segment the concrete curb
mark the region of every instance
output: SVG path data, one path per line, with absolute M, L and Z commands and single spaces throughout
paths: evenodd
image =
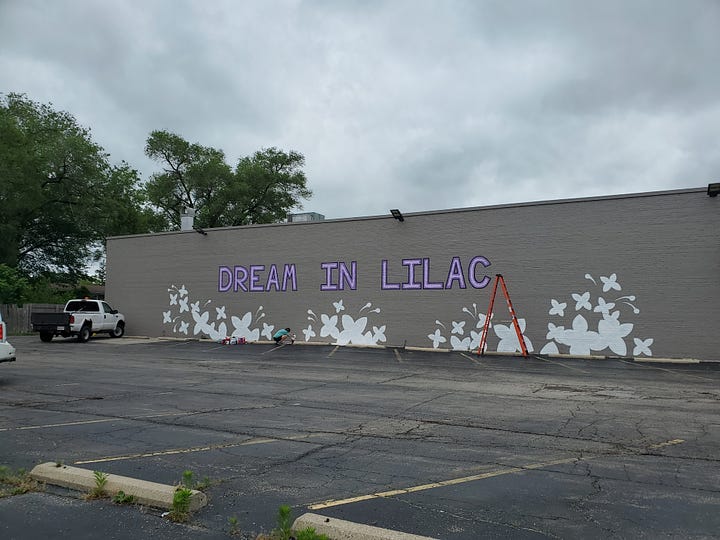
M 689 358 L 634 357 L 630 356 L 596 355 L 576 355 L 557 353 L 546 354 L 530 353 L 530 356 L 537 356 L 552 359 L 570 360 L 574 359 L 581 360 L 622 360 L 641 363 L 666 363 L 687 364 L 720 363 L 720 360 L 708 360 Z M 423 352 L 450 353 L 461 353 L 476 354 L 476 350 L 469 350 L 465 351 L 446 348 L 437 348 L 410 346 L 372 345 L 363 345 L 347 344 L 340 347 L 367 349 L 392 349 Z M 209 339 L 164 337 L 152 338 L 145 336 L 124 336 L 136 339 L 141 339 L 175 341 L 199 341 L 216 342 Z M 509 352 L 487 351 L 481 356 L 492 357 L 521 357 L 520 352 Z M 319 341 L 307 342 L 296 339 L 294 345 L 325 346 L 334 346 L 333 342 L 323 342 Z M 257 344 L 262 345 L 273 345 L 274 341 L 257 340 L 259 341 L 248 342 L 247 345 Z
M 306 513 L 296 519 L 293 525 L 293 529 L 299 530 L 311 527 L 319 534 L 324 534 L 333 540 L 435 540 L 430 537 L 416 535 L 352 522 L 311 513 Z
M 108 474 L 104 490 L 110 497 L 122 491 L 127 495 L 132 495 L 137 503 L 159 508 L 172 509 L 173 505 L 173 497 L 177 487 L 112 474 Z M 93 471 L 85 469 L 63 465 L 59 466 L 53 462 L 38 464 L 30 473 L 31 478 L 46 483 L 83 491 L 89 491 L 96 487 L 95 477 Z M 207 504 L 207 498 L 205 494 L 196 490 L 191 490 L 190 504 L 189 511 L 195 511 Z

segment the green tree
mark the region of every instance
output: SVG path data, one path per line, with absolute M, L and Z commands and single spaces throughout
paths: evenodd
M 54 110 L 50 104 L 39 104 L 20 94 L 0 94 L 0 232 L 0 261 L 29 275 L 37 275 L 45 271 L 80 275 L 87 263 L 102 250 L 105 236 L 149 231 L 153 222 L 153 213 L 145 203 L 137 174 L 125 164 L 112 168 L 104 150 L 92 140 L 90 130 L 79 125 L 73 116 L 66 112 Z
M 234 226 L 255 223 L 270 223 L 282 220 L 291 208 L 300 206 L 301 198 L 309 198 L 312 194 L 306 185 L 306 178 L 302 168 L 305 158 L 297 152 L 284 152 L 274 148 L 258 151 L 253 156 L 240 159 L 234 171 L 225 161 L 225 155 L 221 150 L 190 143 L 179 136 L 165 131 L 153 131 L 147 141 L 145 151 L 148 156 L 162 164 L 163 171 L 155 174 L 146 185 L 147 198 L 162 212 L 168 228 L 178 228 L 180 223 L 180 212 L 184 206 L 192 208 L 196 211 L 195 221 L 198 226 L 206 227 Z

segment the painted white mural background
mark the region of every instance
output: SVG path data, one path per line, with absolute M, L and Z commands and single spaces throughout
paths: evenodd
M 585 274 L 585 279 L 594 285 L 595 295 L 589 289 L 582 292 L 569 292 L 567 298 L 550 298 L 546 337 L 548 341 L 541 350 L 541 354 L 568 353 L 574 355 L 587 355 L 608 351 L 615 355 L 652 356 L 653 338 L 632 337 L 634 322 L 622 322 L 641 313 L 635 304 L 636 295 L 622 295 L 622 286 L 614 272 L 609 276 L 600 276 L 598 281 L 590 274 Z M 217 342 L 227 337 L 244 338 L 250 342 L 263 338 L 270 341 L 276 328 L 260 304 L 255 310 L 236 315 L 226 313 L 226 306 L 215 306 L 211 299 L 193 299 L 185 285 L 171 285 L 167 290 L 169 297 L 169 309 L 162 313 L 164 326 L 177 336 L 207 336 Z M 386 342 L 387 323 L 380 320 L 381 309 L 368 302 L 355 313 L 348 313 L 341 297 L 325 309 L 307 308 L 307 326 L 301 329 L 304 341 L 332 339 L 335 345 L 380 345 Z M 486 314 L 478 311 L 477 303 L 459 308 L 459 316 L 446 324 L 436 319 L 427 337 L 433 348 L 450 348 L 454 350 L 473 351 L 479 347 Z M 494 313 L 489 326 L 497 339 L 493 340 L 496 352 L 521 352 L 521 347 L 511 322 L 502 325 Z M 524 318 L 517 318 L 523 335 L 528 323 Z M 533 344 L 527 336 L 523 336 L 527 350 L 533 352 Z

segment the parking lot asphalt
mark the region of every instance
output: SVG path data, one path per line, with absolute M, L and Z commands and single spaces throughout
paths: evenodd
M 322 346 L 221 345 L 213 342 L 95 338 L 85 345 L 71 340 L 43 343 L 35 335 L 11 338 L 18 352 L 18 362 L 0 365 L 0 465 L 28 469 L 47 461 L 174 485 L 188 469 L 197 480 L 209 479 L 208 504 L 185 525 L 170 523 L 157 509 L 115 505 L 108 500 L 85 502 L 79 493 L 58 488 L 0 499 L 0 538 L 229 538 L 229 519 L 236 518 L 245 539 L 273 529 L 278 506 L 290 504 L 296 517 L 307 511 L 351 521 L 447 540 L 487 538 L 718 538 L 720 529 L 720 386 L 720 364 L 658 364 L 616 360 L 598 360 L 480 357 L 473 354 Z

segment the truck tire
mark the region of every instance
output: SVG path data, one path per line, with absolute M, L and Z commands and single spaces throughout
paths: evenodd
M 40 333 L 40 340 L 43 342 L 51 342 L 53 338 L 54 337 L 52 332 L 47 332 L 43 331 L 41 332 Z
M 91 326 L 87 324 L 83 326 L 78 334 L 77 338 L 78 342 L 84 343 L 88 341 L 89 341 L 92 332 L 91 331 Z
M 110 336 L 114 338 L 121 338 L 124 334 L 124 324 L 123 322 L 119 322 L 115 328 L 110 332 Z

